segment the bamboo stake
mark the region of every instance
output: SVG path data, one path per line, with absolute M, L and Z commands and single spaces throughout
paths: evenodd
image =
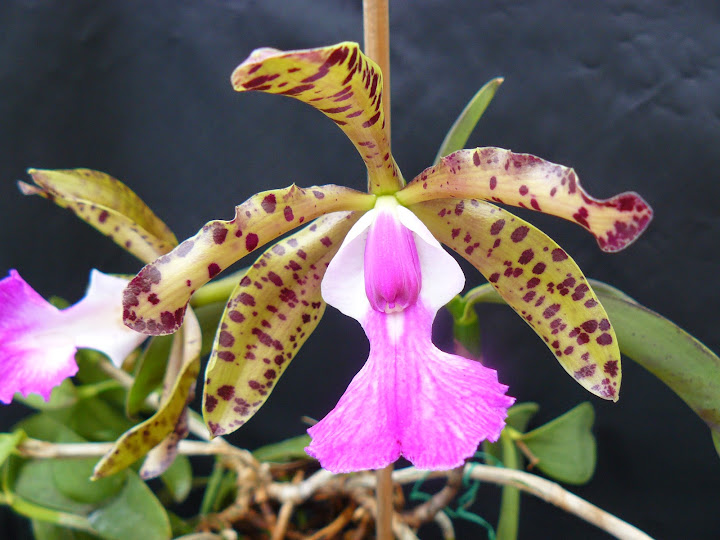
M 388 143 L 390 146 L 390 69 L 389 46 L 389 13 L 388 0 L 363 0 L 364 49 L 367 56 L 377 63 L 383 74 L 383 91 L 382 98 L 385 117 L 385 132 Z M 390 540 L 394 537 L 392 531 L 393 511 L 392 501 L 393 491 L 392 477 L 393 465 L 391 464 L 387 467 L 377 471 L 376 499 L 377 509 L 376 535 L 379 540 Z

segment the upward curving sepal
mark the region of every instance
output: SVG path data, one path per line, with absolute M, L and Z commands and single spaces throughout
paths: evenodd
M 326 213 L 347 210 L 367 210 L 374 205 L 374 196 L 335 185 L 319 186 L 304 189 L 293 185 L 287 188 L 267 191 L 255 195 L 237 207 L 233 221 L 210 221 L 193 237 L 185 241 L 171 252 L 143 268 L 127 287 L 123 299 L 123 317 L 125 324 L 136 331 L 154 335 L 170 334 L 181 326 L 188 300 L 195 291 L 237 260 L 279 236 Z
M 391 154 L 386 132 L 382 99 L 383 85 L 382 74 L 378 66 L 361 52 L 357 43 L 345 42 L 332 46 L 305 50 L 281 51 L 270 48 L 257 49 L 232 73 L 231 80 L 236 91 L 260 91 L 292 97 L 310 105 L 322 112 L 332 120 L 345 132 L 364 160 L 369 172 L 369 191 L 376 194 L 393 193 L 405 185 Z
M 249 420 L 267 399 L 274 386 L 301 346 L 314 330 L 326 308 L 320 293 L 320 287 L 326 268 L 348 231 L 358 218 L 357 213 L 335 213 L 321 218 L 306 228 L 279 242 L 266 251 L 247 272 L 232 294 L 222 317 L 206 372 L 203 406 L 204 417 L 213 436 L 232 432 Z
M 170 230 L 136 194 L 120 181 L 104 173 L 88 169 L 48 170 L 29 169 L 29 173 L 37 186 L 18 181 L 19 189 L 26 195 L 39 195 L 72 212 L 138 258 L 146 263 L 168 252 L 178 244 L 177 239 Z
M 442 199 L 413 205 L 410 209 L 420 217 L 435 237 L 463 256 L 482 273 L 511 307 L 516 310 L 546 343 L 565 370 L 590 392 L 605 399 L 617 400 L 621 378 L 620 354 L 616 336 L 605 311 L 578 266 L 553 240 L 529 223 L 485 201 Z
M 577 223 L 594 235 L 602 251 L 615 252 L 623 249 L 637 239 L 650 223 L 653 213 L 649 205 L 635 192 L 622 193 L 609 199 L 601 200 L 590 197 L 581 186 L 573 169 L 552 163 L 528 154 L 518 154 L 499 148 L 489 147 L 470 150 L 461 150 L 443 158 L 437 165 L 425 170 L 396 195 L 398 199 L 404 205 L 448 197 L 463 199 L 477 198 L 530 209 L 557 216 Z

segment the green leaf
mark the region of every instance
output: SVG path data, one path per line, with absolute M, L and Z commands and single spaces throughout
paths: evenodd
M 584 402 L 559 417 L 536 429 L 522 435 L 519 440 L 523 442 L 538 460 L 536 467 L 547 475 L 557 480 L 572 484 L 583 484 L 590 480 L 594 472 L 596 461 L 596 443 L 591 431 L 594 418 L 594 411 L 592 405 L 588 402 Z
M 19 463 L 12 491 L 29 504 L 52 510 L 79 516 L 85 516 L 93 509 L 93 505 L 80 502 L 67 496 L 59 490 L 54 480 L 54 468 L 52 460 L 36 460 L 23 462 L 18 459 Z M 33 511 L 32 515 L 22 514 L 29 517 L 54 522 L 41 516 Z
M 170 492 L 175 502 L 180 503 L 186 499 L 192 487 L 192 470 L 190 462 L 187 456 L 179 455 L 165 472 L 161 475 L 161 479 Z
M 504 485 L 502 490 L 496 540 L 516 540 L 519 526 L 520 504 L 520 492 L 518 488 L 510 485 Z M 522 465 L 522 458 L 514 442 L 505 430 L 501 435 L 500 439 L 497 444 L 501 447 L 501 460 L 504 466 L 508 468 L 519 470 Z
M 538 411 L 540 407 L 536 402 L 522 402 L 514 405 L 508 409 L 508 415 L 506 421 L 507 425 L 521 433 L 524 433 L 527 428 L 527 425 L 532 418 Z
M 23 430 L 17 430 L 11 433 L 0 433 L 0 464 L 1 466 L 22 441 L 27 437 Z
M 256 449 L 252 453 L 257 460 L 263 462 L 284 462 L 301 459 L 311 459 L 305 452 L 305 448 L 310 444 L 311 440 L 310 435 L 305 434 L 288 439 Z
M 508 415 L 506 419 L 506 426 L 501 435 L 500 440 L 495 443 L 484 442 L 483 447 L 486 452 L 494 457 L 505 467 L 520 470 L 522 466 L 522 458 L 510 433 L 523 433 L 529 421 L 539 409 L 539 404 L 532 402 L 517 404 L 508 409 Z M 520 499 L 520 491 L 515 487 L 507 485 L 502 488 L 499 519 L 496 534 L 497 540 L 516 540 L 519 521 Z
M 96 540 L 98 536 L 85 532 L 61 527 L 45 521 L 41 521 L 33 518 L 31 522 L 33 538 L 36 540 Z
M 148 487 L 135 473 L 129 474 L 127 481 L 122 491 L 105 506 L 89 514 L 88 519 L 92 526 L 100 533 L 103 538 L 110 540 L 126 540 L 130 538 L 141 538 L 145 540 L 163 540 L 171 538 L 171 527 L 166 511 Z
M 91 441 L 108 441 L 113 440 L 133 425 L 124 415 L 121 409 L 112 405 L 101 397 L 85 399 L 72 407 L 60 410 L 48 412 L 51 416 L 84 438 Z
M 55 486 L 60 493 L 72 499 L 81 503 L 97 504 L 117 494 L 122 488 L 126 480 L 126 474 L 120 474 L 94 481 L 90 480 L 97 458 L 89 458 L 85 459 L 56 459 L 50 460 L 52 467 L 52 476 Z M 78 443 L 87 441 L 64 426 L 60 426 L 55 442 L 62 443 Z
M 473 309 L 468 309 L 467 302 L 461 295 L 456 295 L 446 306 L 453 318 L 453 333 L 456 349 L 456 353 L 467 357 L 480 360 L 482 356 L 481 337 L 481 332 L 478 318 L 476 313 Z
M 211 352 L 217 330 L 227 302 L 227 298 L 221 302 L 216 302 L 200 306 L 194 309 L 200 325 L 202 337 L 201 356 L 205 356 Z
M 455 121 L 451 127 L 442 143 L 433 163 L 437 164 L 441 158 L 465 147 L 467 140 L 490 103 L 500 85 L 505 79 L 498 77 L 487 82 L 473 97 L 468 103 Z
M 126 404 L 126 412 L 128 416 L 135 417 L 143 409 L 147 396 L 162 384 L 164 374 L 173 340 L 173 335 L 167 336 L 157 336 L 152 338 L 139 361 L 133 384 L 127 393 Z
M 47 402 L 38 394 L 31 394 L 25 397 L 19 394 L 14 395 L 14 400 L 19 401 L 30 407 L 40 410 L 59 409 L 71 406 L 77 402 L 77 393 L 75 387 L 70 379 L 65 379 L 62 383 L 54 388 L 51 393 L 50 398 Z
M 78 372 L 73 379 L 77 386 L 83 385 L 104 383 L 112 379 L 109 376 L 105 367 L 110 361 L 104 354 L 92 349 L 79 349 L 76 354 L 75 359 L 78 365 Z M 105 390 L 102 394 L 102 399 L 112 405 L 124 408 L 126 400 L 126 391 L 123 387 L 115 390 Z
M 669 320 L 632 300 L 627 295 L 605 283 L 593 281 L 593 286 L 599 294 L 615 326 L 621 351 L 660 379 L 676 393 L 712 430 L 716 441 L 720 433 L 720 358 L 697 339 Z
M 506 419 L 506 426 L 510 428 L 503 431 L 515 430 L 520 433 L 524 433 L 531 418 L 536 414 L 539 409 L 539 404 L 532 402 L 517 403 L 508 409 L 508 415 Z M 483 444 L 483 450 L 508 467 L 503 458 L 503 454 L 502 441 L 491 443 L 486 440 Z

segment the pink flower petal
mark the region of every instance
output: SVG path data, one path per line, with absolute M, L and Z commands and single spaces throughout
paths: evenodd
M 386 467 L 402 454 L 418 468 L 436 470 L 457 467 L 473 454 L 482 440 L 496 441 L 504 425 L 507 409 L 515 400 L 504 394 L 507 388 L 497 381 L 496 372 L 475 361 L 442 352 L 433 345 L 430 338 L 434 313 L 419 302 L 402 312 L 387 314 L 369 310 L 362 322 L 371 345 L 370 357 L 362 370 L 357 374 L 333 411 L 307 431 L 313 439 L 306 451 L 318 459 L 323 467 L 335 473 Z
M 78 371 L 74 358 L 76 348 L 72 336 L 56 329 L 62 325 L 63 318 L 62 313 L 46 301 L 25 282 L 15 270 L 11 270 L 9 276 L 0 281 L 0 402 L 9 403 L 16 391 L 25 396 L 31 393 L 38 393 L 47 401 L 53 388 Z

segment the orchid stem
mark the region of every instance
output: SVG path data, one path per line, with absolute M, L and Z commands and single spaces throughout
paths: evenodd
M 389 11 L 388 0 L 363 0 L 363 7 L 364 49 L 367 56 L 378 64 L 383 76 L 383 92 L 382 97 L 385 116 L 385 132 L 388 144 L 390 147 L 390 68 L 389 45 Z M 383 469 L 377 471 L 376 501 L 377 507 L 376 535 L 379 540 L 391 540 L 393 536 L 392 528 L 393 512 L 393 486 L 392 477 L 393 465 L 391 464 Z
M 380 67 L 383 77 L 383 107 L 385 114 L 385 127 L 388 144 L 390 144 L 390 71 L 389 38 L 389 15 L 388 0 L 363 0 L 364 53 Z
M 392 479 L 393 463 L 386 467 L 376 471 L 377 479 L 376 491 L 377 511 L 377 522 L 376 535 L 379 540 L 391 540 L 393 537 L 392 528 L 393 506 L 392 502 L 393 496 L 393 483 Z

